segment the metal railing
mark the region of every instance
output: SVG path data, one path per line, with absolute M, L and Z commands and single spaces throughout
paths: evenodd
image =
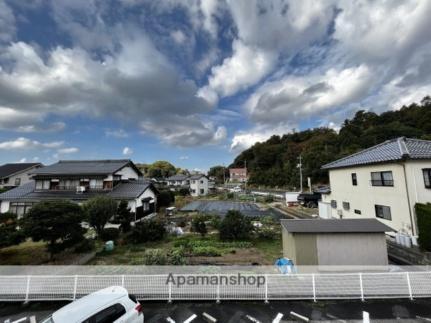
M 168 282 L 168 275 L 75 275 L 59 276 L 0 276 L 0 301 L 37 301 L 74 300 L 93 292 L 114 285 L 122 286 L 141 300 L 162 300 L 166 301 L 183 300 L 261 300 L 265 301 L 276 300 L 309 300 L 350 299 L 366 300 L 367 299 L 406 298 L 410 299 L 431 297 L 431 272 L 396 272 L 392 273 L 301 274 L 292 274 L 288 275 L 274 274 L 264 274 L 266 283 L 259 285 L 229 285 L 221 284 L 185 285 L 179 286 Z M 178 276 L 197 276 L 194 274 Z

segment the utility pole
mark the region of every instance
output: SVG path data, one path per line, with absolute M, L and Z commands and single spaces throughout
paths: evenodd
M 302 194 L 303 190 L 303 186 L 302 169 L 302 155 L 300 155 L 299 158 L 299 164 L 296 166 L 299 168 L 300 174 L 300 191 Z
M 244 168 L 245 168 L 247 174 L 247 162 L 248 161 L 244 160 L 244 164 L 245 164 Z M 245 185 L 244 190 L 247 191 L 247 178 L 245 181 Z

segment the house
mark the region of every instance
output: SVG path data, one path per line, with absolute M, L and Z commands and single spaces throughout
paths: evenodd
M 367 149 L 325 165 L 321 168 L 329 170 L 330 188 L 330 194 L 322 194 L 322 201 L 319 206 L 319 213 L 320 217 L 349 219 L 366 218 L 376 218 L 393 229 L 414 235 L 418 234 L 415 212 L 415 204 L 431 202 L 431 141 L 413 139 L 401 137 L 396 139 L 389 140 Z
M 230 182 L 238 182 L 242 183 L 247 182 L 247 169 L 245 168 L 230 168 L 229 171 L 229 178 Z
M 200 196 L 204 196 L 208 194 L 209 190 L 209 181 L 208 177 L 202 174 L 197 174 L 189 177 L 190 185 L 190 194 L 195 197 Z
M 336 266 L 365 265 L 384 266 L 388 264 L 388 259 L 385 232 L 392 231 L 392 229 L 375 219 L 318 219 L 286 220 L 281 220 L 283 252 L 284 257 L 291 259 L 296 266 L 312 265 L 315 266 Z
M 190 183 L 189 182 L 189 175 L 177 174 L 176 175 L 170 176 L 170 177 L 166 179 L 167 185 L 175 187 L 188 187 Z
M 0 166 L 0 189 L 6 188 L 10 188 L 19 186 L 29 182 L 30 180 L 28 173 L 35 169 L 44 166 L 40 163 L 10 163 Z
M 151 183 L 142 179 L 142 174 L 132 161 L 128 160 L 65 160 L 46 167 L 35 169 L 30 173 L 31 181 L 21 186 L 6 192 L 0 195 L 0 213 L 11 212 L 23 216 L 36 202 L 55 200 L 69 200 L 80 204 L 93 197 L 100 195 L 105 195 L 119 201 L 126 200 L 131 211 L 135 213 L 136 219 L 156 212 L 157 191 Z

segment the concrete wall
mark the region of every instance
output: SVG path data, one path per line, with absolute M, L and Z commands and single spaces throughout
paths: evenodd
M 317 234 L 317 242 L 318 264 L 321 265 L 365 265 L 386 266 L 388 263 L 386 240 L 384 233 L 338 233 L 334 234 Z
M 129 166 L 125 166 L 114 174 L 115 175 L 120 175 L 122 180 L 131 179 L 139 179 L 139 175 L 136 171 L 136 170 Z
M 405 181 L 403 164 L 388 163 L 386 164 L 372 165 L 330 170 L 329 173 L 331 189 L 331 194 L 324 194 L 322 197 L 323 202 L 337 201 L 337 208 L 331 208 L 332 217 L 340 218 L 339 212 L 342 212 L 342 218 L 376 218 L 375 209 L 375 205 L 380 205 L 389 206 L 391 209 L 392 220 L 378 219 L 385 224 L 396 230 L 404 230 L 410 233 L 412 232 L 412 225 Z M 378 172 L 380 171 L 392 171 L 394 183 L 394 187 L 380 187 L 371 185 L 371 172 Z M 357 174 L 357 186 L 353 186 L 351 176 L 352 172 Z M 350 202 L 350 210 L 343 209 L 343 202 Z M 362 214 L 356 214 L 354 210 L 359 210 Z M 423 175 L 419 178 L 423 181 Z
M 203 196 L 208 194 L 209 187 L 208 186 L 208 178 L 204 177 L 201 178 L 197 180 L 190 180 L 190 185 L 191 195 L 194 196 Z M 202 188 L 204 191 L 202 194 L 200 191 Z M 203 183 L 200 182 L 203 181 Z M 194 193 L 193 191 L 194 189 Z

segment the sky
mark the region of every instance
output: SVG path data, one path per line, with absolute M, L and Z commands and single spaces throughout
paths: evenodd
M 60 159 L 92 159 L 129 158 L 136 162 L 147 163 L 166 159 L 178 167 L 205 170 L 214 165 L 229 164 L 239 152 L 274 135 L 323 126 L 336 129 L 359 109 L 377 112 L 400 108 L 404 104 L 418 102 L 431 91 L 431 1 L 415 0 L 327 0 L 323 1 L 253 0 L 30 0 L 24 1 L 0 0 L 0 163 L 34 161 L 50 164 Z

